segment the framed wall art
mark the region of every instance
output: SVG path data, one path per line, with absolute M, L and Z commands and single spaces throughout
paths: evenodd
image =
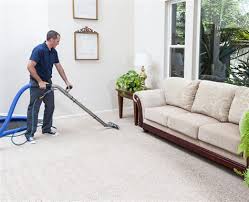
M 74 32 L 74 46 L 75 56 L 75 60 L 99 60 L 99 34 L 95 31 L 88 27 L 86 27 Z
M 98 0 L 73 0 L 73 18 L 76 19 L 84 19 L 97 20 L 98 18 Z

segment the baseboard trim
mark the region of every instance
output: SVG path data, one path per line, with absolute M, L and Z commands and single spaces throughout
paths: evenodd
M 71 118 L 76 117 L 80 117 L 89 115 L 85 112 L 82 113 L 74 114 L 63 115 L 59 116 L 54 116 L 54 120 L 63 119 Z M 111 112 L 117 112 L 118 114 L 118 108 L 114 108 L 114 109 L 101 110 L 97 111 L 93 111 L 93 113 L 97 114 L 101 114 Z M 131 112 L 133 111 L 133 107 L 125 107 L 125 110 Z M 13 116 L 26 116 L 26 114 L 13 114 Z M 0 113 L 0 116 L 7 116 L 7 113 Z M 41 119 L 44 117 L 40 116 L 39 115 L 39 119 Z

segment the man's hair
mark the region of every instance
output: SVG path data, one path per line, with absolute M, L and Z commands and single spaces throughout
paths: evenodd
M 53 39 L 57 39 L 58 35 L 59 36 L 61 35 L 57 32 L 53 30 L 49 30 L 51 31 L 48 31 L 47 36 L 47 41 L 51 39 L 52 38 Z

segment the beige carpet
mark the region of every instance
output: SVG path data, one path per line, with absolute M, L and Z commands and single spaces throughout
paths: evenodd
M 160 139 L 145 133 L 138 127 L 134 127 L 132 116 L 119 120 L 116 113 L 107 113 L 100 115 L 106 120 L 116 121 L 121 127 L 120 131 L 102 128 L 98 123 L 88 117 L 79 117 L 55 120 L 55 125 L 59 128 L 60 136 L 54 137 L 49 137 L 37 134 L 37 145 L 27 144 L 21 147 L 13 146 L 7 138 L 0 139 L 0 201 L 22 200 L 35 201 L 47 200 L 54 201 L 110 201 L 183 201 L 230 201 L 234 202 L 249 201 L 249 189 L 244 185 L 242 180 L 227 170 L 179 148 Z

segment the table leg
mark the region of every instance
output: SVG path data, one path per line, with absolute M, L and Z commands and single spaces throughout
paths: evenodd
M 123 97 L 118 94 L 118 98 L 119 112 L 119 118 L 122 118 L 123 116 Z
M 133 102 L 134 108 L 134 123 L 137 127 L 138 123 L 138 109 L 137 104 L 134 100 Z

